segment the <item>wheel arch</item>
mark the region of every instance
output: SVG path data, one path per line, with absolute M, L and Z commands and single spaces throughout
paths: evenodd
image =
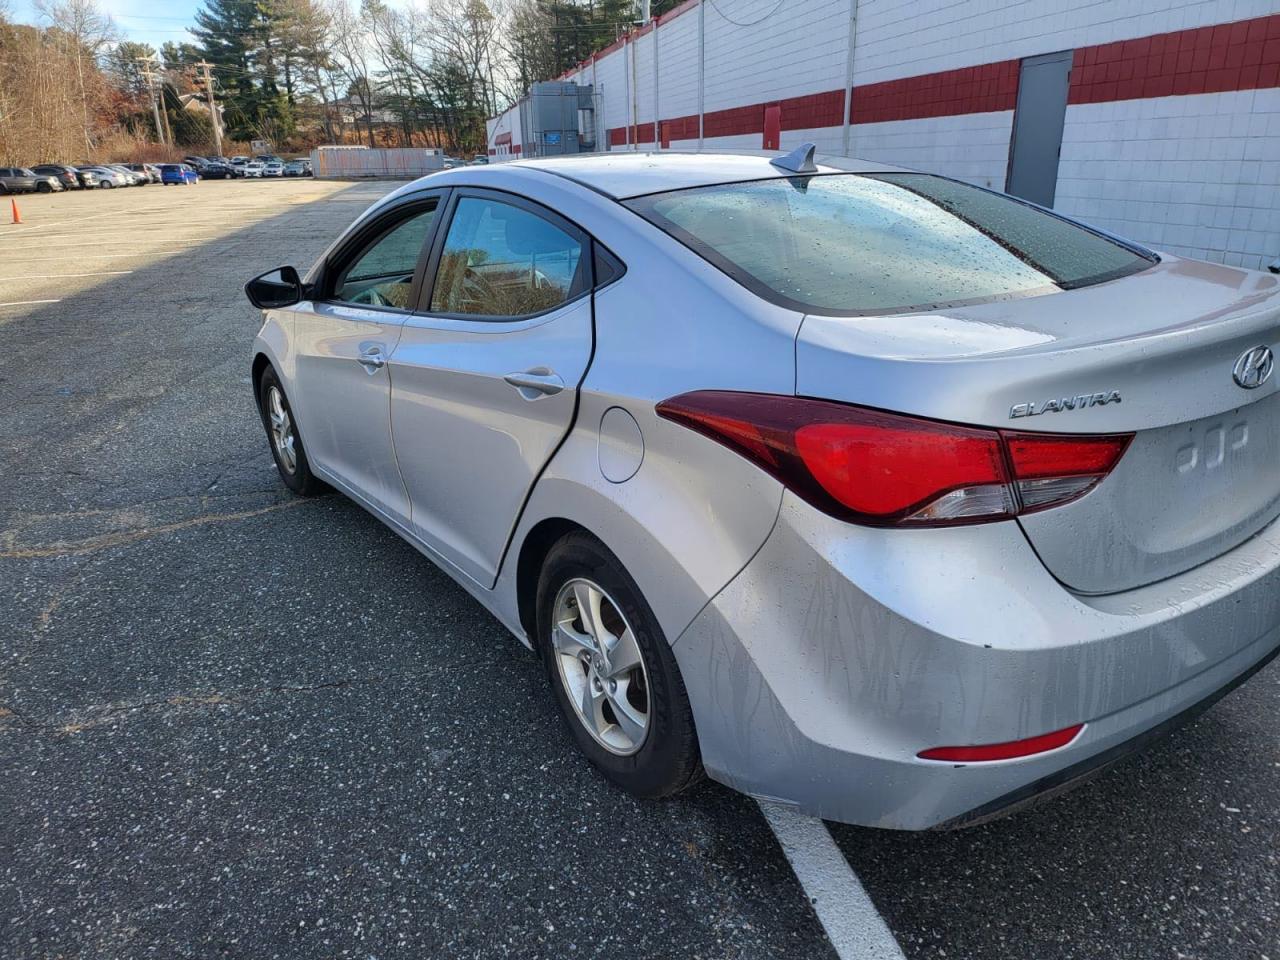
M 521 544 L 515 571 L 515 588 L 518 620 L 530 644 L 535 646 L 537 595 L 538 582 L 545 559 L 553 546 L 570 533 L 583 532 L 600 541 L 597 535 L 578 522 L 562 517 L 546 517 L 538 522 L 528 531 Z
M 262 375 L 268 367 L 273 367 L 272 360 L 264 350 L 258 349 L 255 353 L 252 364 L 251 373 L 252 384 L 256 398 L 259 389 Z

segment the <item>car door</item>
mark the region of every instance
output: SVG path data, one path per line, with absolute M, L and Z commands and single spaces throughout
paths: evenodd
M 417 295 L 442 194 L 438 191 L 414 195 L 379 215 L 358 231 L 332 256 L 320 273 L 316 300 L 298 306 L 293 322 L 296 375 L 292 401 L 313 470 L 357 495 L 393 519 L 407 524 L 410 506 L 392 448 L 389 415 L 390 392 L 387 362 Z
M 406 319 L 399 344 L 391 357 L 391 421 L 397 456 L 410 500 L 412 529 L 431 548 L 482 585 L 491 587 L 513 526 L 535 479 L 572 424 L 578 388 L 592 353 L 592 240 L 579 229 L 545 208 L 507 193 L 460 188 L 450 197 L 448 215 L 438 229 L 418 312 Z

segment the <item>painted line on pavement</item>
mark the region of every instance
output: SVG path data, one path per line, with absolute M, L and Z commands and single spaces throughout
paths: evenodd
M 61 299 L 38 299 L 32 300 L 0 303 L 0 307 L 7 307 L 25 305 L 45 304 L 61 302 Z
M 165 238 L 149 239 L 141 238 L 131 239 L 127 241 L 116 240 L 108 241 L 88 241 L 76 243 L 67 243 L 59 244 L 59 248 L 94 246 L 109 246 L 113 247 L 147 245 L 164 245 L 168 244 L 205 242 L 223 239 L 223 237 L 197 237 L 191 238 L 169 239 Z
M 905 960 L 902 950 L 822 820 L 804 815 L 786 805 L 758 800 L 759 807 L 774 833 L 840 960 Z
M 132 274 L 133 270 L 123 270 L 121 271 L 108 271 L 77 273 L 36 275 L 29 274 L 18 276 L 0 276 L 0 282 L 20 280 L 65 278 L 119 275 Z

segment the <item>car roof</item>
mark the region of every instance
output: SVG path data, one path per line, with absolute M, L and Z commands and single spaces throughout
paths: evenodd
M 793 172 L 775 166 L 770 162 L 784 152 L 688 152 L 663 150 L 658 152 L 623 151 L 514 161 L 503 165 L 525 167 L 563 176 L 618 200 L 652 193 L 718 184 L 795 176 Z M 818 173 L 895 171 L 899 168 L 864 160 L 820 155 L 815 158 Z

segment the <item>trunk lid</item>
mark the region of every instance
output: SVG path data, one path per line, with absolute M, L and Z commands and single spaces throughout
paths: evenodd
M 1021 516 L 1018 521 L 1048 569 L 1069 588 L 1084 593 L 1114 593 L 1173 576 L 1225 553 L 1280 516 L 1280 374 L 1249 390 L 1232 376 L 1238 361 L 1256 346 L 1280 351 L 1280 277 L 1167 256 L 1150 269 L 1125 278 L 1075 290 L 921 313 L 855 317 L 806 316 L 797 339 L 797 393 L 965 424 L 1044 433 L 1134 433 L 1136 437 L 1114 471 L 1089 494 L 1067 505 Z

